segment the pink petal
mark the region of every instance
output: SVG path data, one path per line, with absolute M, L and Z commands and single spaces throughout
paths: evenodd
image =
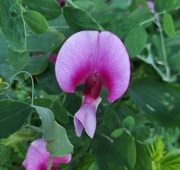
M 151 9 L 151 13 L 154 14 L 155 14 L 154 2 L 152 1 L 147 1 L 148 8 Z
M 74 120 L 75 129 L 77 136 L 81 136 L 83 128 L 84 128 L 87 134 L 92 138 L 93 138 L 95 132 L 96 126 L 96 114 L 97 108 L 100 102 L 101 102 L 101 98 L 99 96 L 93 103 L 89 104 L 87 104 L 83 102 L 79 110 L 75 113 Z
M 99 33 L 99 38 L 98 45 L 99 49 L 98 50 L 98 58 L 97 63 L 99 64 L 97 70 L 97 75 L 101 77 L 102 79 L 103 86 L 108 90 L 108 96 L 107 100 L 110 102 L 113 102 L 119 98 L 124 94 L 128 87 L 130 78 L 130 63 L 128 54 L 124 45 L 119 38 L 115 35 L 107 31 L 106 31 Z
M 46 150 L 46 146 L 44 140 L 42 139 L 38 139 L 31 143 L 30 147 L 28 149 L 26 156 L 26 158 L 23 163 L 23 166 L 26 167 L 26 170 L 46 170 L 47 168 L 48 162 L 50 155 Z
M 51 62 L 55 63 L 57 58 L 57 55 L 55 54 L 50 54 L 48 57 L 48 61 Z
M 33 141 L 29 147 L 27 152 L 25 160 L 23 162 L 23 166 L 26 167 L 26 170 L 47 170 L 48 162 L 49 162 L 50 154 L 46 149 L 46 144 L 44 140 L 45 139 L 38 139 L 34 141 Z M 52 163 L 52 169 L 56 167 L 59 163 L 66 163 L 70 162 L 71 158 L 71 155 L 66 155 L 68 156 L 60 157 L 54 157 Z M 60 169 L 59 167 L 58 169 Z
M 72 156 L 70 153 L 69 155 L 61 157 L 53 157 L 52 166 L 55 167 L 59 164 L 62 163 L 69 163 L 71 160 Z
M 60 86 L 63 91 L 73 93 L 75 90 L 76 86 L 86 81 L 85 80 L 89 74 L 94 73 L 96 65 L 96 60 L 98 51 L 97 44 L 99 32 L 97 31 L 82 31 L 72 35 L 63 45 L 60 50 L 56 61 L 55 71 L 57 80 Z
M 123 95 L 127 89 L 129 84 L 130 76 L 130 63 L 128 54 L 125 47 L 119 38 L 115 35 L 107 31 L 100 32 L 96 31 L 82 31 L 73 35 L 64 43 L 59 52 L 56 63 L 55 71 L 57 80 L 60 86 L 63 91 L 73 93 L 77 85 L 84 83 L 86 79 L 90 74 L 95 73 L 102 79 L 103 86 L 107 89 L 109 93 L 107 98 L 109 102 L 113 102 Z

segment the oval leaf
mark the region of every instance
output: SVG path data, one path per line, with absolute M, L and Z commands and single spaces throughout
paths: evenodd
M 56 123 L 55 120 L 53 112 L 50 109 L 42 107 L 36 106 L 34 106 L 34 107 L 39 115 L 40 118 L 42 122 L 43 130 L 43 137 L 47 143 L 46 148 L 47 146 L 47 149 L 53 157 L 54 156 L 65 156 L 73 152 L 73 147 L 71 143 L 69 142 L 66 131 L 63 127 Z
M 0 138 L 5 138 L 7 137 L 18 130 L 19 130 L 26 120 L 31 113 L 33 109 L 31 106 L 22 102 L 17 101 L 13 100 L 3 100 L 1 101 L 0 102 L 0 107 L 1 111 L 0 118 Z
M 39 13 L 35 11 L 27 10 L 27 11 L 23 13 L 24 18 L 26 22 L 31 29 L 32 30 L 37 33 L 41 33 L 46 32 L 48 28 L 48 24 L 45 18 Z
M 65 39 L 64 35 L 60 33 L 60 32 L 55 29 L 51 28 L 50 27 L 47 31 L 41 34 L 34 33 L 30 33 L 27 40 L 28 46 L 29 51 L 34 52 L 51 52 L 53 51 L 61 45 Z
M 28 8 L 28 9 L 36 11 L 42 14 L 47 20 L 54 19 L 60 15 L 61 13 L 61 9 L 57 2 L 54 1 L 56 0 L 23 0 L 22 2 L 24 7 Z
M 135 142 L 133 138 L 131 138 L 128 140 L 127 155 L 127 161 L 128 163 L 131 168 L 134 168 L 136 161 L 136 147 Z
M 129 54 L 132 58 L 139 54 L 143 49 L 145 47 L 147 40 L 147 34 L 145 30 L 142 26 L 139 25 L 134 28 L 132 29 L 131 30 L 127 35 L 125 39 L 125 45 Z
M 170 37 L 174 36 L 175 34 L 175 32 L 173 20 L 170 14 L 169 13 L 165 13 L 163 16 L 163 27 L 166 34 Z
M 27 47 L 26 46 L 26 37 L 25 24 L 22 15 L 22 13 L 20 5 L 17 4 L 17 0 L 2 0 L 0 4 L 0 24 L 2 31 L 4 34 L 8 43 L 9 47 L 13 49 L 15 51 L 22 52 L 26 51 Z
M 125 118 L 122 123 L 122 126 L 127 129 L 131 131 L 133 128 L 135 124 L 135 121 L 133 117 L 131 116 L 129 116 Z
M 124 131 L 124 130 L 125 129 L 119 128 L 115 130 L 111 133 L 111 135 L 113 138 L 117 138 L 121 136 Z
M 66 7 L 63 9 L 63 13 L 65 17 L 68 24 L 73 31 L 78 32 L 76 31 L 87 30 L 100 30 L 102 29 L 100 25 L 86 12 L 80 9 L 71 7 Z
M 11 50 L 13 49 L 8 49 L 8 60 L 9 62 L 13 67 L 16 71 L 22 70 L 26 65 L 29 59 L 29 53 L 28 51 L 22 52 L 18 52 Z

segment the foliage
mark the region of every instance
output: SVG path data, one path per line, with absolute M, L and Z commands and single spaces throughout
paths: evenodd
M 38 138 L 43 137 L 47 142 L 47 150 L 54 156 L 61 156 L 73 153 L 72 161 L 66 165 L 61 165 L 61 169 L 72 170 L 100 170 L 104 169 L 111 170 L 176 170 L 180 168 L 180 129 L 180 104 L 180 53 L 179 49 L 180 43 L 180 0 L 154 0 L 155 13 L 151 12 L 145 0 L 89 0 L 85 2 L 81 0 L 65 0 L 65 6 L 60 7 L 55 0 L 0 0 L 0 169 L 9 169 L 16 170 L 23 169 L 22 165 L 29 143 Z M 97 127 L 95 135 L 92 141 L 84 132 L 81 138 L 77 137 L 74 130 L 73 119 L 74 114 L 79 108 L 81 101 L 82 86 L 78 87 L 75 94 L 65 94 L 58 85 L 55 77 L 54 68 L 55 64 L 47 58 L 52 54 L 57 54 L 63 43 L 71 34 L 83 30 L 108 30 L 117 35 L 125 44 L 131 60 L 131 78 L 130 85 L 125 95 L 114 103 L 107 103 L 106 99 L 107 93 L 103 90 L 100 95 L 103 99 L 97 111 Z

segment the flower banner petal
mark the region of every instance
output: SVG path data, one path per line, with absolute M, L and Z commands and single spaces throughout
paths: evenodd
M 56 75 L 57 80 L 60 86 L 63 91 L 73 93 L 75 90 L 76 86 L 80 84 L 80 83 L 84 83 L 89 74 L 93 73 L 95 69 L 96 63 L 97 54 L 98 50 L 97 47 L 97 43 L 99 32 L 97 31 L 82 31 L 72 35 L 70 38 L 68 38 L 61 48 L 59 52 L 57 57 L 55 69 Z
M 98 59 L 97 64 L 98 62 L 97 71 L 97 75 L 101 77 L 102 79 L 103 86 L 109 91 L 107 100 L 110 102 L 113 102 L 119 98 L 124 94 L 128 87 L 130 78 L 130 63 L 128 54 L 124 45 L 119 38 L 115 35 L 107 31 L 104 31 L 99 34 L 98 49 L 99 49 L 98 54 Z

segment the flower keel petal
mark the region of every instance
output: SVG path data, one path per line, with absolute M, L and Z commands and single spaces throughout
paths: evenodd
M 75 129 L 77 136 L 79 136 L 80 138 L 83 128 L 83 126 L 85 130 L 89 137 L 93 138 L 95 132 L 96 126 L 96 114 L 97 108 L 102 99 L 99 96 L 93 103 L 89 104 L 87 104 L 83 102 L 79 110 L 75 113 L 74 120 Z

